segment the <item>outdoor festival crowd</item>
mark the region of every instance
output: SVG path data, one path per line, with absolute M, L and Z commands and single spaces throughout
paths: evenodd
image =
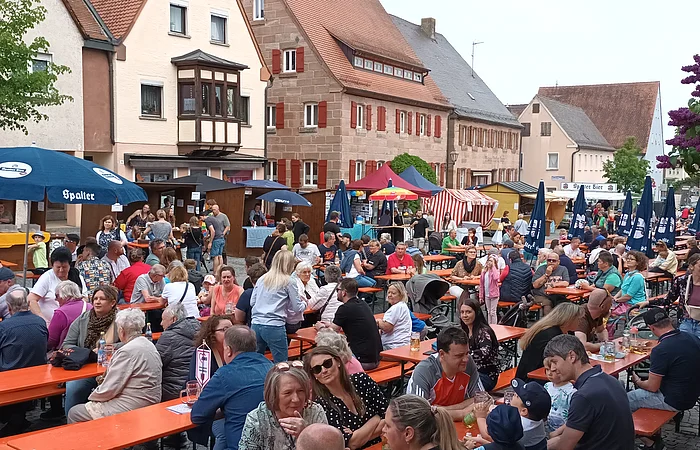
M 180 398 L 182 390 L 197 390 L 187 438 L 204 446 L 214 437 L 214 449 L 350 449 L 387 445 L 392 449 L 633 449 L 636 444 L 632 413 L 641 408 L 682 412 L 693 408 L 700 394 L 700 386 L 693 378 L 700 370 L 700 287 L 700 251 L 694 238 L 689 239 L 686 265 L 662 242 L 656 242 L 657 257 L 649 261 L 643 253 L 625 250 L 625 236 L 612 236 L 616 227 L 587 226 L 583 240 L 562 234 L 530 261 L 522 254 L 527 225 L 521 214 L 513 225 L 505 214 L 501 221 L 501 245 L 483 246 L 473 230 L 459 243 L 453 219 L 445 217 L 443 230 L 433 230 L 430 212 L 417 211 L 408 226 L 414 239 L 395 243 L 390 233 L 379 232 L 379 240 L 342 233 L 336 212 L 324 226 L 323 241 L 315 244 L 299 214 L 280 222 L 265 242 L 263 255 L 246 257 L 246 278 L 240 282 L 223 254 L 230 223 L 215 201 L 206 210 L 181 228 L 182 239 L 175 239 L 169 210 L 163 207 L 151 218 L 148 204 L 128 218 L 126 233 L 111 216 L 104 217 L 95 236 L 82 243 L 77 235 L 70 235 L 42 261 L 35 256 L 47 251 L 42 234 L 35 235 L 34 265 L 45 269 L 28 293 L 16 283 L 14 271 L 0 267 L 0 373 L 49 363 L 75 369 L 94 362 L 103 344 L 112 348 L 105 375 L 65 383 L 65 395 L 52 396 L 41 420 L 67 419 L 68 424 L 93 420 Z M 659 339 L 649 355 L 650 366 L 646 380 L 631 372 L 632 391 L 591 361 L 604 352 L 631 309 L 644 308 L 642 324 Z M 439 252 L 450 269 L 445 276 L 456 304 L 456 323 L 438 329 L 411 312 L 404 280 L 432 275 L 425 260 L 435 231 L 440 234 Z M 543 314 L 519 338 L 520 357 L 511 383 L 496 390 L 505 363 L 493 327 L 499 323 L 499 302 L 510 302 Z M 383 365 L 381 352 L 411 345 L 411 339 L 436 337 L 432 353 L 414 366 L 406 384 L 402 378 L 380 385 L 370 376 Z M 31 425 L 25 417 L 33 402 L 0 406 L 1 437 L 21 433 Z M 318 330 L 314 345 L 298 360 L 291 360 L 290 335 L 307 328 Z M 670 282 L 668 293 L 651 298 L 647 292 L 647 273 L 657 273 L 656 283 Z M 372 306 L 379 293 L 370 288 L 380 288 L 389 307 L 381 317 L 375 317 Z M 252 226 L 266 224 L 258 204 L 248 215 Z M 664 448 L 660 437 L 640 439 L 642 448 Z M 177 434 L 163 438 L 167 446 L 186 446 L 184 436 Z M 208 368 L 197 366 L 196 349 L 209 350 Z M 474 422 L 469 435 L 458 436 L 455 422 Z M 572 285 L 584 292 L 575 300 L 557 290 Z M 213 261 L 213 275 L 202 275 L 203 253 Z M 203 387 L 197 383 L 203 371 L 211 376 Z M 681 324 L 677 330 L 668 312 L 676 312 Z M 543 368 L 546 380 L 529 376 Z M 151 236 L 147 245 L 138 245 L 140 236 Z M 145 304 L 159 304 L 160 308 L 138 308 Z M 505 404 L 493 399 L 504 394 Z

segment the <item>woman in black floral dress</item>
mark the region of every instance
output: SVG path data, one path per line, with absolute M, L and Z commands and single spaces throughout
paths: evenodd
M 365 372 L 348 375 L 340 356 L 333 348 L 320 346 L 312 350 L 305 358 L 305 369 L 311 377 L 315 402 L 322 406 L 326 413 L 328 424 L 337 428 L 343 433 L 346 447 L 353 449 L 365 448 L 380 442 L 383 425 L 383 420 L 388 402 L 379 386 Z
M 466 294 L 461 296 L 459 303 L 460 323 L 462 329 L 469 335 L 469 353 L 477 366 L 481 382 L 485 391 L 489 391 L 493 389 L 498 381 L 499 371 L 499 356 L 498 354 L 499 344 L 493 329 L 489 326 L 478 302 L 472 299 Z

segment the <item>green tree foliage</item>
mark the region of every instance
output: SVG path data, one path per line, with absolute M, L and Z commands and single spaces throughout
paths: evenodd
M 616 151 L 612 160 L 607 161 L 603 164 L 604 176 L 610 183 L 616 183 L 620 192 L 626 192 L 628 189 L 635 193 L 640 193 L 644 186 L 644 181 L 649 169 L 649 161 L 642 159 L 641 148 L 637 145 L 636 138 L 632 137 L 627 139 L 622 147 Z
M 49 119 L 48 115 L 38 108 L 63 104 L 67 100 L 73 101 L 70 96 L 60 94 L 54 85 L 59 75 L 71 72 L 68 67 L 49 62 L 44 70 L 32 71 L 32 62 L 39 52 L 48 52 L 49 44 L 44 37 L 36 37 L 30 41 L 25 39 L 26 33 L 45 19 L 46 9 L 36 0 L 0 0 L 0 130 L 20 130 L 28 135 L 28 131 L 24 123 L 31 120 L 36 122 Z
M 404 153 L 395 157 L 391 162 L 391 169 L 398 175 L 412 165 L 416 168 L 419 173 L 429 181 L 437 185 L 437 178 L 435 172 L 427 162 L 417 156 Z

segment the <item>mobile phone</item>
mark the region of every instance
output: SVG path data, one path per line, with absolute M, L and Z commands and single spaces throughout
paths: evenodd
M 433 350 L 429 350 L 425 352 L 423 352 L 423 355 L 431 356 L 432 355 L 436 353 L 437 352 Z

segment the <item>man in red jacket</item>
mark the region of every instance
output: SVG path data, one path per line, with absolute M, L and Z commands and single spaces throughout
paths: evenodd
M 121 271 L 121 272 L 114 282 L 114 286 L 121 291 L 122 296 L 120 299 L 120 303 L 129 303 L 131 298 L 136 279 L 141 275 L 149 272 L 151 266 L 143 262 L 143 254 L 142 250 L 137 248 L 130 251 L 129 255 L 129 259 L 131 266 Z

